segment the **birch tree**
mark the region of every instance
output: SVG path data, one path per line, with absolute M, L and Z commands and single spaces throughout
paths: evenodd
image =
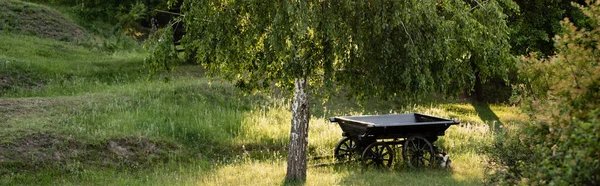
M 502 7 L 510 7 L 512 2 L 508 0 L 368 0 L 363 1 L 347 0 L 183 0 L 182 11 L 187 33 L 181 43 L 195 53 L 187 53 L 208 70 L 208 74 L 231 80 L 241 89 L 248 91 L 263 90 L 275 85 L 293 90 L 292 123 L 287 160 L 288 164 L 286 180 L 306 180 L 306 152 L 310 112 L 308 97 L 311 91 L 326 94 L 334 93 L 343 88 L 351 96 L 360 98 L 373 97 L 387 98 L 392 97 L 417 98 L 434 94 L 443 95 L 456 95 L 472 88 L 477 75 L 484 79 L 493 74 L 506 75 L 506 69 L 510 62 L 507 29 Z

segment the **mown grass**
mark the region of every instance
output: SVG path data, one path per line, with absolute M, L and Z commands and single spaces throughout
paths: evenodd
M 25 35 L 39 36 L 41 37 L 64 41 L 77 41 L 82 39 L 84 35 L 83 30 L 66 18 L 60 13 L 48 7 L 32 3 L 25 2 L 17 0 L 4 0 L 0 2 L 0 32 L 4 32 L 17 33 Z
M 240 93 L 230 83 L 202 76 L 203 69 L 197 66 L 179 66 L 176 71 L 149 78 L 143 66 L 144 53 L 136 49 L 119 52 L 98 50 L 76 42 L 67 42 L 3 32 L 0 36 L 0 150 L 13 150 L 17 155 L 34 156 L 25 158 L 0 152 L 0 185 L 256 185 L 284 185 L 286 148 L 290 126 L 290 100 L 270 93 L 247 95 Z M 395 166 L 391 169 L 364 169 L 358 163 L 309 169 L 306 185 L 481 185 L 487 158 L 481 149 L 492 142 L 495 128 L 513 125 L 526 119 L 513 107 L 502 105 L 472 104 L 464 101 L 410 105 L 400 102 L 383 103 L 371 101 L 360 104 L 340 95 L 324 103 L 313 100 L 309 137 L 309 156 L 331 155 L 336 144 L 341 138 L 341 129 L 327 120 L 330 116 L 419 112 L 463 121 L 460 125 L 451 127 L 435 144 L 449 152 L 453 160 L 453 168 L 449 170 L 412 170 L 402 166 Z M 60 143 L 45 145 L 23 145 L 32 136 L 49 136 Z M 136 143 L 146 142 L 167 153 L 154 153 L 146 149 L 132 149 Z M 112 149 L 111 142 L 134 141 L 128 146 L 121 144 L 125 156 Z M 52 157 L 58 152 L 62 157 Z

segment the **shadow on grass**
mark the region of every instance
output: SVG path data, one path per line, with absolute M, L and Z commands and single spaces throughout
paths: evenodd
M 495 114 L 493 110 L 491 110 L 490 106 L 488 103 L 478 102 L 473 102 L 472 105 L 480 119 L 489 125 L 490 127 L 491 128 L 495 130 L 504 124 L 500 121 L 500 118 Z
M 306 185 L 306 181 L 304 180 L 291 180 L 283 178 L 285 179 L 283 180 L 281 185 L 284 186 L 302 186 Z

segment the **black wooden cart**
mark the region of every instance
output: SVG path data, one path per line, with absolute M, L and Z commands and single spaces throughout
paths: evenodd
M 452 125 L 460 124 L 458 121 L 440 118 L 417 113 L 410 114 L 399 114 L 385 115 L 363 116 L 354 116 L 334 117 L 330 118 L 330 122 L 337 122 L 343 131 L 344 138 L 339 142 L 334 151 L 334 155 L 337 160 L 341 161 L 354 160 L 352 159 L 361 160 L 365 166 L 384 166 L 391 167 L 395 154 L 394 149 L 402 147 L 402 156 L 407 165 L 414 168 L 419 167 L 426 167 L 433 166 L 436 158 L 437 148 L 433 144 L 438 138 L 438 136 L 443 136 L 446 130 Z

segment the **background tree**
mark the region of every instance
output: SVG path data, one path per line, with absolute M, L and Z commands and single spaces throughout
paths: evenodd
M 510 40 L 513 54 L 518 55 L 528 55 L 532 52 L 538 52 L 544 56 L 549 56 L 554 54 L 555 49 L 553 36 L 559 34 L 562 28 L 560 22 L 566 17 L 570 18 L 574 23 L 580 27 L 585 27 L 585 17 L 578 8 L 571 6 L 571 2 L 575 2 L 582 5 L 585 4 L 585 0 L 532 0 L 528 1 L 515 1 L 519 7 L 519 11 L 508 12 L 509 18 L 508 24 L 511 29 L 511 36 Z
M 460 0 L 412 1 L 394 1 L 382 0 L 360 1 L 347 0 L 333 1 L 312 0 L 306 1 L 266 1 L 242 0 L 236 1 L 184 0 L 182 6 L 187 32 L 182 41 L 183 45 L 196 51 L 191 55 L 206 68 L 209 75 L 216 75 L 236 82 L 237 87 L 250 92 L 269 88 L 274 84 L 294 91 L 292 110 L 293 114 L 288 155 L 288 169 L 286 180 L 304 180 L 306 176 L 306 152 L 309 118 L 308 97 L 310 92 L 327 93 L 339 91 L 343 88 L 352 96 L 361 98 L 372 97 L 388 98 L 395 97 L 414 99 L 433 94 L 456 95 L 473 88 L 477 76 L 483 81 L 494 74 L 504 76 L 512 61 L 509 53 L 508 32 L 502 7 L 512 7 L 512 1 L 466 1 Z
M 514 1 L 518 5 L 518 9 L 510 8 L 505 8 L 505 12 L 508 16 L 507 23 L 510 29 L 510 35 L 509 42 L 511 46 L 511 53 L 514 55 L 528 55 L 531 53 L 536 53 L 541 57 L 545 57 L 553 55 L 555 51 L 553 36 L 561 32 L 561 28 L 560 22 L 563 18 L 568 17 L 579 27 L 587 27 L 585 17 L 578 8 L 571 6 L 571 1 L 580 4 L 585 4 L 585 0 L 529 0 L 527 1 Z M 510 70 L 508 78 L 494 75 L 486 82 L 480 81 L 476 81 L 474 90 L 471 94 L 479 101 L 492 102 L 506 102 L 513 94 L 513 85 L 521 83 L 517 76 L 517 69 L 514 65 Z M 522 99 L 513 99 L 517 102 Z M 522 87 L 518 87 L 520 92 Z

